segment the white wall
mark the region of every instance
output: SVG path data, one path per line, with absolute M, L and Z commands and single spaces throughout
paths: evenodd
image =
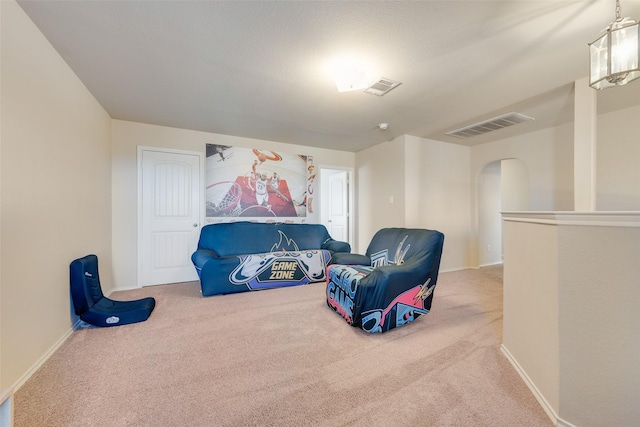
M 640 391 L 640 335 L 637 330 L 640 325 L 640 289 L 640 264 L 637 257 L 640 252 L 640 215 L 634 214 L 633 219 L 635 224 L 631 227 L 625 219 L 617 225 L 609 223 L 605 226 L 559 226 L 559 309 L 560 369 L 559 373 L 560 395 L 560 417 L 577 426 L 584 427 L 638 425 L 640 418 L 640 407 L 637 396 Z
M 469 197 L 469 147 L 404 135 L 395 139 L 359 152 L 356 156 L 357 171 L 356 182 L 358 189 L 358 238 L 359 252 L 364 252 L 373 236 L 379 229 L 389 227 L 401 227 L 434 229 L 445 233 L 445 242 L 441 266 L 442 271 L 468 267 Z
M 478 179 L 478 215 L 477 219 L 479 266 L 483 266 L 501 263 L 503 259 L 502 234 L 502 222 L 501 211 L 520 211 L 529 210 L 529 187 L 528 172 L 523 161 L 516 159 L 503 159 L 505 160 L 491 162 L 482 170 Z
M 470 250 L 470 266 L 480 266 L 481 247 L 478 238 L 479 228 L 478 217 L 480 208 L 478 199 L 479 179 L 481 172 L 486 165 L 497 160 L 510 159 L 520 159 L 524 164 L 529 178 L 529 197 L 528 204 L 530 210 L 551 211 L 573 210 L 573 124 L 569 123 L 564 125 L 471 147 L 471 192 L 470 197 L 471 211 Z
M 637 397 L 640 386 L 640 335 L 636 332 L 640 321 L 640 290 L 640 265 L 637 260 L 640 249 L 640 213 L 520 212 L 505 214 L 505 234 L 503 349 L 552 418 L 558 419 L 558 425 L 572 425 L 584 427 L 637 425 L 640 414 Z
M 522 160 L 516 159 L 505 159 L 500 162 L 501 174 L 501 183 L 500 187 L 501 197 L 501 210 L 506 211 L 530 211 L 530 206 L 529 204 L 530 200 L 529 190 L 530 188 L 528 172 L 526 165 Z
M 626 211 L 635 210 L 640 211 L 640 105 L 634 107 L 598 116 L 597 133 L 596 202 L 596 211 Z
M 317 148 L 196 131 L 123 121 L 112 120 L 112 212 L 114 281 L 117 287 L 127 288 L 137 286 L 137 163 L 137 145 L 145 146 L 205 152 L 207 143 L 312 155 L 317 170 L 320 165 L 352 168 L 355 164 L 355 153 Z M 314 211 L 314 215 L 308 217 L 308 222 L 320 222 L 319 206 Z
M 417 227 L 437 230 L 443 232 L 445 237 L 441 266 L 441 271 L 446 271 L 470 267 L 469 253 L 470 223 L 470 177 L 469 173 L 470 155 L 469 147 L 406 135 L 406 157 L 411 160 L 406 162 L 407 180 L 413 183 L 405 188 L 412 191 L 412 184 L 414 193 L 407 193 L 406 201 L 418 200 L 418 205 L 410 208 L 419 212 Z
M 471 174 L 476 180 L 485 165 L 496 160 L 509 159 L 520 159 L 525 163 L 529 173 L 530 191 L 530 210 L 551 211 L 573 210 L 573 123 L 563 125 L 472 147 L 471 152 Z
M 379 229 L 389 227 L 403 227 L 405 223 L 405 196 L 404 143 L 405 135 L 395 139 L 361 151 L 356 154 L 356 166 L 355 175 L 357 200 L 356 205 L 356 243 L 353 252 L 364 253 L 368 246 L 373 236 Z
M 573 122 L 519 136 L 500 140 L 477 146 L 471 147 L 471 175 L 477 177 L 484 166 L 492 161 L 504 159 L 519 159 L 524 162 L 529 173 L 530 189 L 529 209 L 539 211 L 558 211 L 573 210 Z M 640 134 L 640 105 L 597 116 L 597 160 L 596 175 L 597 189 L 596 202 L 598 211 L 625 211 L 640 210 L 640 169 L 637 164 L 640 157 L 640 144 L 637 139 Z
M 14 1 L 1 1 L 1 88 L 2 155 L 1 164 L 1 284 L 1 367 L 0 390 L 20 382 L 33 367 L 69 333 L 72 326 L 69 289 L 69 265 L 72 260 L 90 253 L 96 253 L 100 260 L 101 282 L 111 283 L 111 189 L 110 118 L 22 10 Z
M 504 244 L 503 327 L 502 348 L 519 373 L 529 379 L 528 385 L 537 391 L 536 395 L 552 418 L 557 418 L 559 411 L 559 333 L 558 268 L 557 227 L 551 225 L 504 221 Z
M 573 122 L 515 137 L 499 140 L 471 148 L 471 174 L 473 178 L 471 198 L 472 214 L 470 248 L 471 265 L 479 265 L 484 254 L 479 238 L 481 231 L 478 216 L 481 210 L 487 208 L 479 205 L 478 194 L 479 177 L 482 170 L 488 163 L 503 159 L 523 161 L 528 176 L 519 177 L 529 181 L 528 200 L 510 198 L 517 205 L 505 206 L 502 210 L 573 211 L 573 143 Z M 597 116 L 596 210 L 601 211 L 625 211 L 640 210 L 640 169 L 638 163 L 640 148 L 637 137 L 640 133 L 640 105 Z M 509 164 L 502 163 L 508 169 Z
M 478 200 L 479 204 L 478 220 L 479 228 L 478 234 L 480 259 L 479 260 L 480 266 L 492 265 L 502 262 L 502 218 L 500 214 L 501 208 L 501 194 L 502 170 L 500 161 L 495 161 L 487 165 L 482 171 L 479 178 Z

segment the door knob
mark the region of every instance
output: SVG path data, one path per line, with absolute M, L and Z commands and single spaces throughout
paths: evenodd
M 193 226 L 194 228 L 198 227 L 198 223 L 194 223 Z

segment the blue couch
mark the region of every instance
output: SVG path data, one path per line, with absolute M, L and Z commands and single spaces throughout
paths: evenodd
M 333 254 L 342 252 L 349 253 L 351 249 L 349 243 L 333 240 L 322 224 L 295 224 L 273 223 L 235 222 L 206 225 L 202 228 L 197 250 L 193 254 L 191 258 L 200 279 L 202 295 L 207 296 L 306 284 L 326 281 L 326 269 Z

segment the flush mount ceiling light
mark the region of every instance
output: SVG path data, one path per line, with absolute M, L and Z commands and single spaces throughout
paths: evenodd
M 621 11 L 619 0 L 616 0 L 616 18 L 601 34 L 597 40 L 590 44 L 590 86 L 598 90 L 611 87 L 624 85 L 640 77 L 640 23 L 628 17 L 621 18 Z
M 334 61 L 331 67 L 331 73 L 335 82 L 339 92 L 356 91 L 360 91 L 369 87 L 377 78 L 372 71 L 372 67 L 365 61 L 353 58 L 341 58 Z

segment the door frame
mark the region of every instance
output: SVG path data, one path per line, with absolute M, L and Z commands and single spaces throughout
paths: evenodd
M 142 288 L 141 281 L 141 276 L 143 253 L 142 237 L 143 223 L 142 207 L 143 205 L 143 191 L 142 178 L 143 174 L 142 167 L 142 155 L 144 151 L 160 152 L 170 154 L 196 155 L 199 160 L 199 177 L 201 185 L 199 191 L 199 216 L 198 214 L 199 228 L 201 229 L 204 223 L 205 207 L 205 193 L 204 189 L 205 175 L 205 152 L 155 147 L 138 145 L 137 148 L 137 235 L 137 255 L 136 278 L 136 288 Z
M 347 172 L 347 202 L 348 216 L 347 220 L 348 232 L 348 241 L 352 247 L 352 251 L 354 247 L 355 238 L 354 221 L 355 216 L 354 205 L 355 181 L 354 176 L 354 168 L 350 167 L 327 165 L 321 164 L 319 167 L 319 179 L 322 184 L 323 172 L 325 170 L 339 170 Z M 324 205 L 327 201 L 323 200 L 321 196 L 320 203 L 320 223 L 323 223 L 322 210 Z

